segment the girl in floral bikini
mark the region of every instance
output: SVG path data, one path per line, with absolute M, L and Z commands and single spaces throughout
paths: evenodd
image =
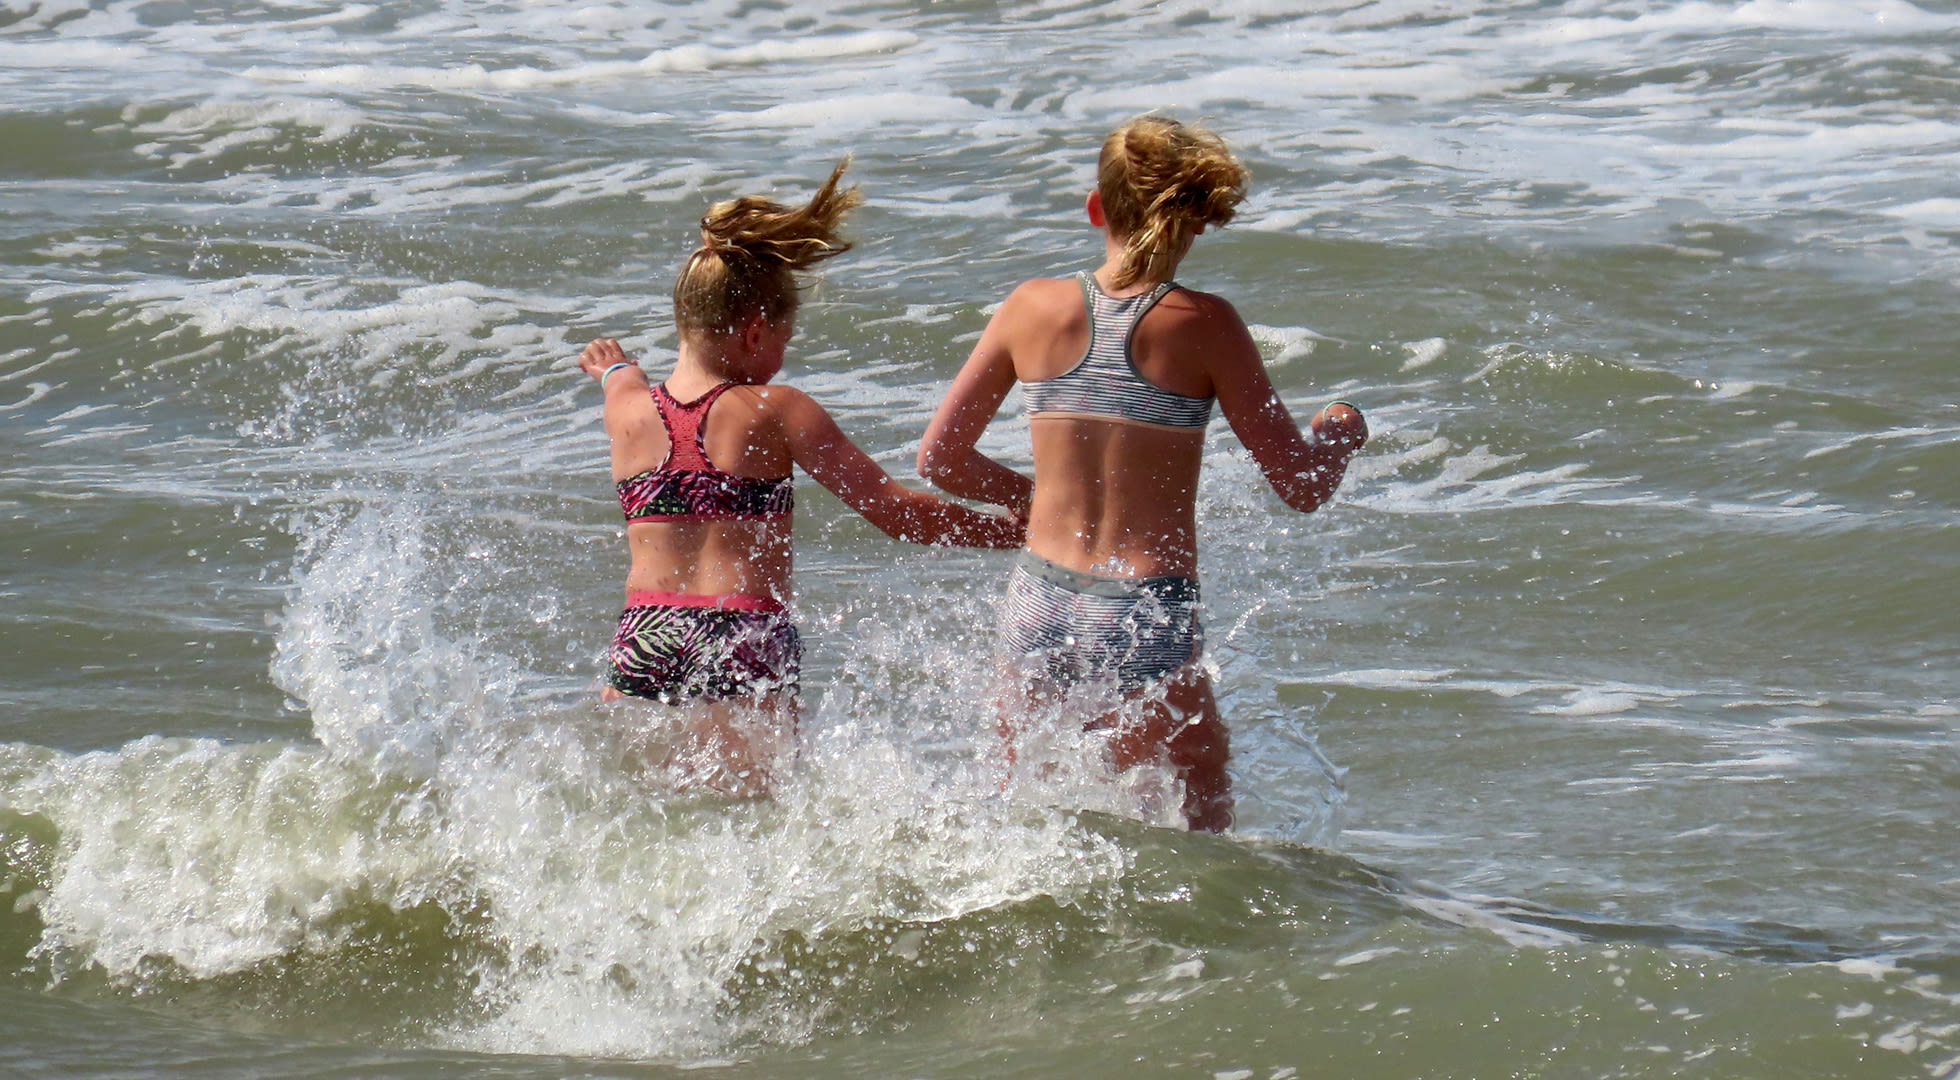
M 674 287 L 673 308 L 679 339 L 678 359 L 663 383 L 653 384 L 612 338 L 596 339 L 582 351 L 578 364 L 601 384 L 613 475 L 625 516 L 630 557 L 626 602 L 610 652 L 605 702 L 629 696 L 691 707 L 683 743 L 707 761 L 710 787 L 751 795 L 767 790 L 770 763 L 793 733 L 801 643 L 785 608 L 791 594 L 792 465 L 796 465 L 893 538 L 923 543 L 1012 549 L 1022 543 L 1025 526 L 1017 519 L 977 511 L 898 484 L 844 435 L 827 412 L 804 392 L 769 382 L 782 368 L 798 301 L 796 273 L 850 248 L 836 233 L 846 213 L 863 200 L 857 188 L 838 190 L 844 162 L 807 204 L 792 208 L 752 195 L 714 205 L 702 221 L 702 245 L 687 260 Z

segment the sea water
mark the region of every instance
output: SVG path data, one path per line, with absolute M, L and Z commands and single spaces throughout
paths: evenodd
M 1200 1076 L 1960 1076 L 1960 678 L 1960 349 L 1960 5 L 1947 0 L 1335 0 L 1293 3 L 346 3 L 0 0 L 0 1073 L 24 1076 Z M 1048 773 L 1004 775 L 988 675 L 1005 554 L 899 546 L 800 478 L 796 613 L 807 643 L 800 759 L 773 800 L 729 802 L 634 768 L 626 734 L 660 718 L 595 702 L 626 560 L 593 388 L 572 360 L 591 336 L 617 336 L 657 374 L 676 344 L 666 294 L 709 202 L 743 192 L 799 199 L 845 154 L 868 199 L 804 307 L 785 374 L 905 482 L 925 421 L 995 305 L 1018 280 L 1093 266 L 1101 250 L 1081 211 L 1102 134 L 1150 109 L 1214 126 L 1254 174 L 1238 220 L 1201 238 L 1179 276 L 1236 304 L 1297 417 L 1341 396 L 1366 409 L 1375 436 L 1332 505 L 1303 518 L 1273 497 L 1222 419 L 1210 430 L 1199 509 L 1207 655 L 1232 732 L 1239 826 L 1223 838 L 1181 833 L 1162 775 L 1109 776 L 1059 733 Z M 1010 401 L 981 446 L 1026 469 L 1026 427 Z

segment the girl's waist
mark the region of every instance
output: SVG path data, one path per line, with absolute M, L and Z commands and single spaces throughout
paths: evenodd
M 714 607 L 733 610 L 782 611 L 792 594 L 791 575 L 788 559 L 765 559 L 752 562 L 723 557 L 704 558 L 698 563 L 686 559 L 678 569 L 667 560 L 636 552 L 635 564 L 624 582 L 628 606 Z
M 628 528 L 630 563 L 624 583 L 626 591 L 709 597 L 740 595 L 788 599 L 793 593 L 793 555 L 787 534 L 771 532 L 732 533 L 713 527 L 703 534 L 641 526 Z
M 656 590 L 629 590 L 626 595 L 626 607 L 631 608 L 660 606 L 673 607 L 708 608 L 722 610 L 781 613 L 787 610 L 784 603 L 776 596 L 738 593 L 710 594 Z
M 1108 560 L 1080 559 L 1065 561 L 1053 559 L 1032 545 L 1020 553 L 1015 566 L 1033 575 L 1079 592 L 1114 595 L 1126 594 L 1140 587 L 1156 590 L 1169 589 L 1173 591 L 1196 590 L 1197 584 L 1195 569 L 1185 569 L 1177 564 L 1163 565 L 1148 561 L 1138 564 Z
M 1196 552 L 1177 535 L 1154 536 L 1147 543 L 1116 545 L 1083 544 L 1073 527 L 1061 531 L 1065 535 L 1057 536 L 1031 524 L 1025 551 L 1045 563 L 1077 573 L 1101 578 L 1132 579 L 1175 577 L 1193 579 L 1197 577 Z

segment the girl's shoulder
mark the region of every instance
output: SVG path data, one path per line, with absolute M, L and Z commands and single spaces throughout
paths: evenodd
M 807 406 L 813 401 L 806 393 L 790 385 L 773 383 L 741 384 L 730 387 L 725 396 L 751 415 L 762 418 L 780 419 L 785 413 Z
M 1015 287 L 1008 296 L 1006 304 L 1051 305 L 1062 303 L 1080 306 L 1081 286 L 1076 277 L 1062 278 L 1037 278 L 1024 281 Z
M 1086 322 L 1087 316 L 1080 283 L 1075 278 L 1038 278 L 1024 281 L 1009 293 L 993 317 L 1011 324 L 1055 328 L 1073 322 Z
M 786 436 L 790 431 L 803 429 L 821 417 L 827 417 L 827 411 L 807 393 L 793 386 L 773 383 L 740 385 L 730 388 L 725 397 L 732 400 L 744 410 L 751 428 L 772 437 Z
M 1236 319 L 1237 313 L 1234 306 L 1222 296 L 1193 289 L 1181 284 L 1166 294 L 1157 306 L 1173 312 L 1182 312 L 1208 318 L 1227 316 Z
M 1192 350 L 1211 357 L 1222 343 L 1247 341 L 1248 331 L 1236 308 L 1222 296 L 1190 289 L 1181 286 L 1165 295 L 1144 318 L 1139 327 L 1139 342 L 1159 342 L 1181 351 Z

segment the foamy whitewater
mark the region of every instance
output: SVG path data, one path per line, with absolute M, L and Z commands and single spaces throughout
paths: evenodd
M 1960 4 L 1950 0 L 1365 0 L 982 5 L 313 3 L 0 0 L 0 874 L 0 1075 L 76 1077 L 579 1076 L 1598 1076 L 1960 1077 L 1960 846 L 1954 842 L 1959 578 Z M 1297 417 L 1338 396 L 1363 407 L 1375 435 L 1333 505 L 1303 518 L 1275 499 L 1222 419 L 1210 430 L 1200 520 L 1207 659 L 1232 731 L 1238 827 L 1222 838 L 1179 831 L 1175 781 L 1158 769 L 1111 776 L 1092 739 L 1051 718 L 1010 770 L 994 735 L 993 626 L 1009 555 L 897 545 L 799 476 L 797 617 L 807 645 L 798 754 L 774 799 L 724 799 L 645 759 L 670 720 L 646 705 L 597 706 L 598 676 L 627 561 L 594 390 L 572 360 L 603 333 L 662 371 L 676 344 L 666 294 L 709 202 L 748 191 L 798 198 L 847 153 L 868 200 L 802 311 L 785 373 L 905 483 L 927 418 L 997 303 L 1018 280 L 1088 267 L 1101 250 L 1081 211 L 1102 134 L 1148 109 L 1214 126 L 1254 173 L 1240 218 L 1200 240 L 1179 278 L 1234 301 Z M 981 448 L 1029 468 L 1017 396 Z

